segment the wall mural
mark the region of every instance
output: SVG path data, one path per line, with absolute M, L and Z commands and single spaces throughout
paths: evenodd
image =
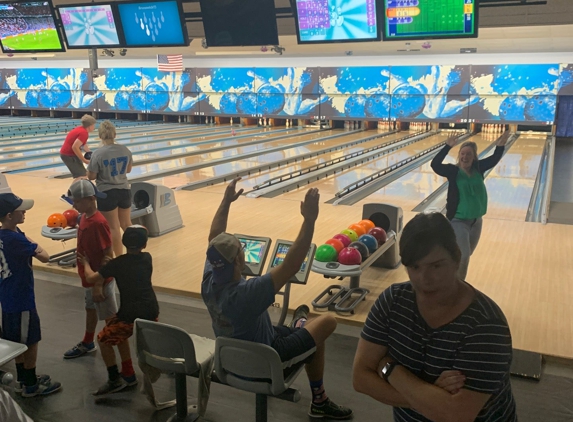
M 190 68 L 180 72 L 161 72 L 154 68 L 112 68 L 93 71 L 81 68 L 0 69 L 0 108 L 7 109 L 73 110 L 144 113 L 164 113 L 261 117 L 389 120 L 434 120 L 446 122 L 492 122 L 550 124 L 554 121 L 558 95 L 573 95 L 573 64 L 537 64 L 533 65 L 403 66 L 336 67 L 206 68 Z

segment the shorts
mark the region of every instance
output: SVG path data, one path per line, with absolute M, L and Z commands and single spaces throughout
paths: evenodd
M 36 309 L 17 313 L 12 313 L 2 312 L 2 331 L 3 339 L 30 346 L 40 342 L 41 338 L 40 320 Z
M 92 287 L 84 288 L 85 294 L 85 309 L 95 309 L 99 320 L 106 320 L 115 316 L 118 310 L 118 308 L 115 293 L 115 280 L 103 285 L 103 292 L 106 299 L 102 302 L 94 302 L 92 296 Z
M 279 355 L 285 367 L 289 367 L 300 362 L 309 363 L 312 359 L 316 350 L 316 343 L 308 331 L 303 328 L 294 328 L 283 326 L 273 326 L 275 335 L 271 346 Z
M 64 155 L 60 154 L 61 159 L 67 167 L 71 173 L 73 178 L 83 177 L 87 175 L 86 169 L 83 162 L 76 156 L 72 156 Z
M 97 198 L 97 207 L 100 212 L 103 211 L 103 212 L 112 211 L 116 209 L 116 208 L 127 209 L 131 208 L 132 203 L 131 198 L 131 189 L 112 189 L 103 192 L 108 196 L 105 198 Z
M 121 320 L 117 317 L 113 317 L 105 326 L 100 332 L 97 337 L 99 342 L 110 345 L 115 346 L 130 338 L 133 334 L 134 323 L 129 323 Z M 157 321 L 157 318 L 154 320 Z

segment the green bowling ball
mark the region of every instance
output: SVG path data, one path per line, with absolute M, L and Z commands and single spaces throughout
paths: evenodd
M 337 251 L 332 245 L 328 244 L 323 244 L 318 247 L 315 253 L 315 260 L 321 262 L 329 262 L 336 261 L 337 255 Z

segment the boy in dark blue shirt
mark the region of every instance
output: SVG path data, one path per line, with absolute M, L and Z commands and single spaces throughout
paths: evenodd
M 32 268 L 32 256 L 42 262 L 48 262 L 49 256 L 47 252 L 23 233 L 17 226 L 25 221 L 25 212 L 33 207 L 34 200 L 22 199 L 11 193 L 0 194 L 0 221 L 1 225 L 0 234 L 0 301 L 2 308 L 2 330 L 4 339 L 18 343 L 24 344 L 29 348 L 26 352 L 16 358 L 17 378 L 18 383 L 16 390 L 21 392 L 23 397 L 31 397 L 50 394 L 61 389 L 61 383 L 52 381 L 48 375 L 36 376 L 36 364 L 38 344 L 41 339 L 40 321 L 36 308 L 34 290 L 34 280 Z

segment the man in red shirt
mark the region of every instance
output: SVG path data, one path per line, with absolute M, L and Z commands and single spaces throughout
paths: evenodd
M 84 177 L 86 176 L 86 170 L 84 164 L 89 164 L 89 159 L 84 158 L 81 148 L 86 153 L 91 152 L 87 144 L 89 133 L 95 130 L 96 119 L 90 115 L 84 115 L 81 119 L 81 125 L 73 129 L 68 133 L 64 142 L 60 150 L 60 157 L 71 173 L 73 178 Z
M 77 255 L 86 257 L 89 261 L 93 270 L 98 271 L 102 266 L 113 258 L 111 235 L 109 226 L 106 219 L 97 209 L 96 198 L 105 198 L 106 194 L 98 191 L 94 185 L 87 179 L 82 179 L 73 183 L 69 189 L 68 196 L 72 198 L 74 207 L 81 215 L 78 231 L 77 242 Z M 77 358 L 89 352 L 95 351 L 97 347 L 93 341 L 98 320 L 108 321 L 116 315 L 118 309 L 115 294 L 115 282 L 113 278 L 92 284 L 86 282 L 83 261 L 78 259 L 77 264 L 78 272 L 85 290 L 86 324 L 86 330 L 83 340 L 63 354 L 65 359 Z

